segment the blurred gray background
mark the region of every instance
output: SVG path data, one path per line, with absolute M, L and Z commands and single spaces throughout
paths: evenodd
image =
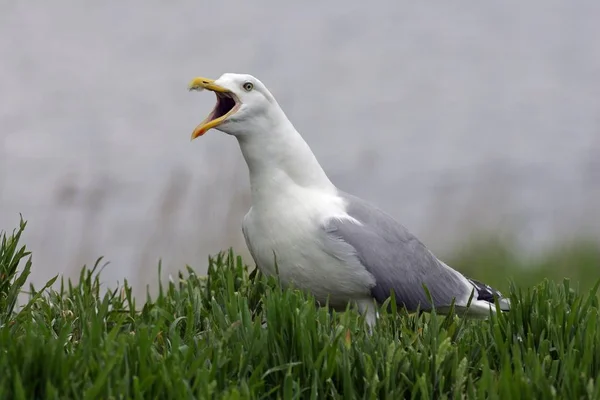
M 232 246 L 247 255 L 239 224 L 249 205 L 247 170 L 234 139 L 214 131 L 191 143 L 190 132 L 207 115 L 214 103 L 214 94 L 187 92 L 188 81 L 197 74 L 215 78 L 225 72 L 253 73 L 269 87 L 338 187 L 377 203 L 401 221 L 436 252 L 446 254 L 475 235 L 509 237 L 529 254 L 579 237 L 600 238 L 600 2 L 538 0 L 526 2 L 432 2 L 384 1 L 371 6 L 366 1 L 301 2 L 261 1 L 205 2 L 31 2 L 3 0 L 0 4 L 0 229 L 13 230 L 21 212 L 29 222 L 25 238 L 34 255 L 33 282 L 39 284 L 59 272 L 71 276 L 103 254 L 111 263 L 103 273 L 107 284 L 126 278 L 143 291 L 146 284 L 155 285 L 159 257 L 168 271 L 182 269 L 186 263 L 204 271 L 207 256 Z

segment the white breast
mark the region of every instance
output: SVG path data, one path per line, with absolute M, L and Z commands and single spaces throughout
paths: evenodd
M 310 291 L 322 303 L 329 297 L 330 305 L 344 307 L 348 300 L 367 295 L 374 282 L 372 275 L 357 261 L 342 260 L 325 250 L 323 223 L 329 218 L 350 218 L 346 213 L 343 199 L 334 194 L 295 186 L 289 187 L 286 191 L 269 198 L 269 202 L 259 202 L 252 207 L 244 219 L 243 229 L 249 249 L 258 267 L 268 276 L 276 273 L 275 262 L 276 258 L 281 282 L 285 285 L 293 284 L 297 288 Z

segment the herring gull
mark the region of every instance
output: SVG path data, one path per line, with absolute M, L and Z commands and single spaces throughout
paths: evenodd
M 328 301 L 331 308 L 342 309 L 350 302 L 355 303 L 371 328 L 378 316 L 376 303 L 382 304 L 394 291 L 396 303 L 411 312 L 417 310 L 430 311 L 433 305 L 438 312 L 448 311 L 454 302 L 455 309 L 464 311 L 466 316 L 485 318 L 496 311 L 494 303 L 496 298 L 502 311 L 510 310 L 510 302 L 501 293 L 487 285 L 467 277 L 441 261 L 418 239 L 392 217 L 368 202 L 338 189 L 329 179 L 310 148 L 286 116 L 274 97 L 260 80 L 248 74 L 225 73 L 216 80 L 199 77 L 192 80 L 189 90 L 209 90 L 216 94 L 217 102 L 212 112 L 192 133 L 193 140 L 212 128 L 233 136 L 237 139 L 249 170 L 252 205 L 242 222 L 242 231 L 251 254 L 258 268 L 266 275 L 275 275 L 277 265 L 280 282 L 311 293 L 320 304 Z

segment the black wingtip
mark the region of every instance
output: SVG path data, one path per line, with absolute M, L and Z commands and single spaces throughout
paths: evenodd
M 490 286 L 479 281 L 473 279 L 467 278 L 472 285 L 477 289 L 477 300 L 481 300 L 489 302 L 494 304 L 495 298 L 501 299 L 500 303 L 502 311 L 507 311 L 510 309 L 509 300 L 505 299 L 501 292 L 495 289 Z

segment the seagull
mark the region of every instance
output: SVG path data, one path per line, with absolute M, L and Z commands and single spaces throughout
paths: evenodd
M 291 286 L 311 293 L 317 302 L 339 310 L 345 309 L 349 303 L 356 305 L 371 329 L 378 318 L 377 306 L 387 300 L 393 291 L 397 305 L 411 312 L 436 310 L 439 314 L 448 313 L 450 309 L 463 310 L 466 317 L 485 318 L 496 311 L 495 298 L 501 311 L 510 310 L 510 301 L 498 291 L 455 270 L 439 259 L 416 237 L 392 217 L 369 202 L 340 190 L 331 182 L 308 145 L 290 121 L 272 94 L 260 80 L 248 74 L 225 73 L 216 80 L 200 77 L 194 78 L 189 85 L 188 90 L 209 90 L 216 94 L 216 105 L 210 114 L 193 131 L 191 138 L 196 139 L 213 128 L 236 138 L 248 167 L 251 190 L 251 207 L 242 222 L 243 236 L 257 267 L 265 275 L 277 275 L 283 286 Z

